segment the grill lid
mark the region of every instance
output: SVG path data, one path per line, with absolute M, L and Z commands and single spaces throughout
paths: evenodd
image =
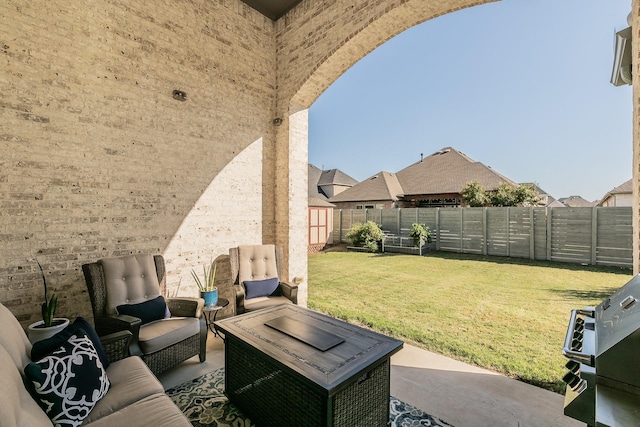
M 596 347 L 595 362 L 597 375 L 620 382 L 640 387 L 640 370 L 636 368 L 640 363 L 640 276 L 636 276 L 596 307 L 595 312 Z

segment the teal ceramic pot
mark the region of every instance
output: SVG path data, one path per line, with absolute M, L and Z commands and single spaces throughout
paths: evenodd
M 218 300 L 218 292 L 217 287 L 210 291 L 203 291 L 201 292 L 201 296 L 204 300 L 205 302 L 205 306 L 210 307 L 214 306 L 217 304 Z

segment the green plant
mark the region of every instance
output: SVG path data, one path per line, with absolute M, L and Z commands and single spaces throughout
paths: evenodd
M 36 257 L 36 261 L 40 269 L 43 281 L 44 289 L 44 301 L 41 307 L 41 313 L 43 321 L 45 327 L 49 327 L 52 326 L 53 321 L 56 308 L 57 308 L 57 296 L 54 292 L 49 300 L 48 295 L 48 290 L 46 278 L 42 267 L 40 263 Z
M 199 288 L 201 292 L 212 291 L 216 289 L 214 285 L 217 268 L 216 262 L 212 262 L 209 266 L 203 264 L 203 277 L 202 281 L 197 274 L 192 268 L 191 274 Z
M 500 183 L 497 189 L 491 191 L 487 191 L 476 181 L 472 181 L 463 186 L 460 192 L 463 203 L 471 207 L 494 206 L 498 207 L 515 206 L 536 206 L 540 198 L 534 184 L 522 184 L 514 186 L 504 182 Z
M 368 221 L 364 224 L 358 223 L 354 224 L 345 237 L 352 242 L 353 246 L 363 247 L 368 249 L 371 252 L 375 252 L 379 251 L 378 242 L 384 238 L 384 234 L 378 224 L 372 221 Z
M 464 186 L 462 188 L 460 192 L 462 199 L 463 203 L 469 206 L 474 207 L 481 207 L 485 206 L 489 203 L 489 199 L 487 193 L 482 185 L 475 181 L 470 181 Z
M 425 243 L 431 243 L 433 234 L 431 229 L 427 226 L 425 224 L 413 223 L 409 231 L 409 237 L 412 238 L 414 245 L 420 247 Z

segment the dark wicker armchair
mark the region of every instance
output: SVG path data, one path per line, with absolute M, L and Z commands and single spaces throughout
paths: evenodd
M 153 373 L 157 375 L 198 354 L 200 362 L 204 362 L 206 358 L 207 327 L 201 315 L 204 302 L 199 298 L 165 298 L 166 303 L 170 316 L 144 323 L 140 318 L 124 314 L 118 314 L 117 309 L 132 304 L 138 306 L 152 300 L 157 301 L 159 296 L 164 294 L 166 289 L 165 267 L 164 258 L 160 255 L 133 255 L 117 258 L 106 258 L 93 263 L 84 264 L 82 267 L 90 297 L 97 334 L 101 336 L 124 330 L 131 332 L 130 354 L 141 356 Z
M 240 314 L 283 303 L 292 303 L 297 304 L 297 298 L 298 286 L 283 281 L 282 267 L 283 257 L 283 248 L 272 245 L 247 245 L 229 249 L 231 273 L 231 281 L 236 294 L 236 313 Z M 270 293 L 262 296 L 259 291 L 257 296 L 252 298 L 251 292 L 247 293 L 247 287 L 252 282 L 269 280 L 277 277 L 275 289 Z

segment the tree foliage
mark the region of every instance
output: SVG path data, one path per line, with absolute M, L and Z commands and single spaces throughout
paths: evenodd
M 364 224 L 358 223 L 354 224 L 350 230 L 346 233 L 346 238 L 351 241 L 353 246 L 361 247 L 365 247 L 371 252 L 378 252 L 378 241 L 382 241 L 384 234 L 378 224 L 372 221 L 368 221 Z
M 464 186 L 461 191 L 462 200 L 464 204 L 473 207 L 482 207 L 488 205 L 488 198 L 487 193 L 481 185 L 476 181 L 471 181 Z
M 522 184 L 518 186 L 514 186 L 504 182 L 500 183 L 497 189 L 493 191 L 487 191 L 476 181 L 471 181 L 461 189 L 461 194 L 463 202 L 467 205 L 472 207 L 491 206 L 499 207 L 514 206 L 535 206 L 539 200 L 539 196 L 535 187 L 533 184 Z

